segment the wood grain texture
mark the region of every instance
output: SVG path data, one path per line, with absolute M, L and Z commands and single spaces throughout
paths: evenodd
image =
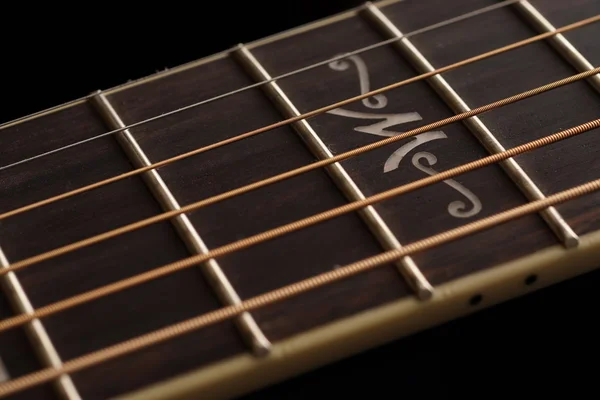
M 43 320 L 62 358 L 68 359 L 219 307 L 198 269 L 193 268 Z M 240 296 L 246 298 L 379 252 L 380 248 L 358 217 L 352 214 L 221 259 L 221 264 Z M 161 212 L 141 180 L 137 177 L 0 222 L 0 245 L 12 262 Z M 162 223 L 27 269 L 18 274 L 35 307 L 189 256 L 169 223 Z M 158 170 L 182 205 L 312 162 L 313 157 L 291 129 L 281 128 Z M 209 247 L 214 247 L 346 203 L 324 171 L 316 171 L 195 212 L 189 216 Z M 73 375 L 75 383 L 85 399 L 105 398 L 141 387 L 246 351 L 231 323 L 224 323 Z M 257 311 L 255 317 L 268 338 L 276 341 L 341 318 L 410 295 L 395 268 L 388 266 Z M 156 161 L 280 120 L 280 116 L 258 88 L 132 130 L 151 160 Z M 483 209 L 477 216 L 465 219 L 452 218 L 447 211 L 449 202 L 466 199 L 443 183 L 386 202 L 375 207 L 404 244 L 520 204 L 526 201 L 500 169 L 494 165 L 456 179 L 482 200 Z M 0 173 L 0 211 L 4 211 L 127 171 L 132 167 L 113 138 L 107 138 Z M 439 284 L 555 244 L 556 240 L 538 216 L 531 216 L 414 257 L 432 283 Z M 575 73 L 546 43 L 539 43 L 444 75 L 471 106 L 478 106 Z M 109 99 L 128 124 L 252 83 L 232 59 L 225 58 L 115 93 Z M 507 148 L 598 117 L 600 97 L 583 82 L 481 116 Z M 412 151 L 397 170 L 383 174 L 382 165 L 389 155 L 407 141 L 385 147 L 342 163 L 367 195 L 426 176 L 410 163 L 415 151 L 426 151 L 438 157 L 433 169 L 444 170 L 487 154 L 461 123 L 442 128 L 448 139 L 432 141 Z M 413 43 L 438 67 L 536 34 L 516 13 L 508 8 L 412 38 Z M 384 39 L 360 17 L 352 18 L 251 49 L 272 75 L 283 73 Z M 101 133 L 107 129 L 85 103 L 0 131 L 0 157 L 2 165 Z M 547 194 L 597 177 L 600 142 L 595 131 L 517 158 Z M 325 66 L 278 82 L 302 112 L 360 93 L 355 67 L 340 72 Z M 421 82 L 387 93 L 388 107 L 373 111 L 358 103 L 345 108 L 365 112 L 418 112 L 424 120 L 389 128 L 402 131 L 452 115 L 426 83 Z M 448 8 L 440 0 L 406 1 L 383 8 L 385 13 L 405 32 L 494 3 L 490 0 L 463 0 Z M 328 114 L 309 120 L 334 154 L 372 142 L 378 138 L 353 129 L 372 123 Z M 414 71 L 390 46 L 363 54 L 374 88 L 416 75 Z M 15 377 L 39 368 L 20 329 L 0 334 L 0 355 Z M 567 7 L 564 2 L 541 0 L 533 2 L 557 25 L 567 24 L 598 11 L 598 0 L 576 0 Z M 562 205 L 559 209 L 580 234 L 599 229 L 598 194 Z M 567 34 L 595 66 L 599 63 L 598 24 Z M 45 386 L 14 398 L 52 398 L 53 393 Z M 0 317 L 11 315 L 5 300 L 1 301 Z

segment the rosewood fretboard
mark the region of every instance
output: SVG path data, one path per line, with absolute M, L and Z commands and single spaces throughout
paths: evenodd
M 37 327 L 27 326 L 0 333 L 0 356 L 11 379 L 48 366 L 48 353 L 67 360 L 217 308 L 237 297 L 244 299 L 466 223 L 525 203 L 537 193 L 550 194 L 598 178 L 600 143 L 596 130 L 522 156 L 507 164 L 490 166 L 230 255 L 42 319 Z M 555 37 L 445 73 L 442 81 L 417 82 L 292 125 L 284 127 L 157 169 L 155 176 L 134 177 L 0 221 L 0 246 L 7 264 L 221 193 L 461 112 L 583 71 L 585 65 Z M 482 115 L 480 119 L 453 124 L 345 161 L 339 165 L 308 173 L 204 208 L 172 221 L 159 223 L 20 271 L 3 285 L 7 292 L 22 286 L 22 296 L 4 295 L 0 299 L 0 318 L 17 315 L 25 298 L 36 308 L 228 243 L 436 173 L 488 155 L 493 145 L 481 145 L 490 134 L 505 149 L 599 117 L 600 81 L 597 76 Z M 334 62 L 170 116 L 39 159 L 0 171 L 0 213 L 114 176 L 373 89 L 441 67 L 544 32 L 540 14 L 557 27 L 599 14 L 598 0 L 557 1 L 536 0 L 525 6 L 508 5 L 401 41 Z M 552 211 L 529 216 L 256 311 L 240 319 L 216 325 L 15 395 L 19 398 L 103 398 L 120 395 L 233 356 L 266 350 L 252 340 L 275 343 L 303 332 L 415 294 L 415 285 L 437 286 L 519 258 L 600 229 L 599 193 L 562 204 Z M 6 165 L 118 128 L 275 76 L 497 3 L 492 0 L 462 0 L 447 8 L 442 0 L 389 2 L 350 13 L 103 92 L 103 98 L 85 99 L 56 110 L 2 126 L 0 133 L 0 165 Z M 600 66 L 600 24 L 594 23 L 563 35 L 592 66 Z M 406 274 L 407 268 L 418 268 L 423 277 Z M 221 270 L 226 280 L 215 278 Z

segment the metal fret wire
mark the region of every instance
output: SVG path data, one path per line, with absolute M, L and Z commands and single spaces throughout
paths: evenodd
M 24 326 L 24 331 L 35 354 L 42 366 L 56 367 L 62 365 L 62 359 L 44 324 L 38 319 L 33 319 Z M 12 272 L 0 277 L 0 285 L 11 305 L 14 312 L 18 314 L 26 314 L 35 311 L 28 294 L 25 291 L 20 280 L 15 273 Z M 65 374 L 60 376 L 53 382 L 54 390 L 60 399 L 65 400 L 81 400 L 81 397 L 70 376 Z M 0 249 L 0 268 L 8 267 L 9 263 L 1 247 Z M 0 365 L 0 380 L 8 380 L 10 376 L 6 370 L 5 365 Z
M 73 359 L 64 363 L 60 369 L 47 368 L 4 383 L 0 384 L 0 396 L 5 396 L 51 380 L 64 373 L 72 373 L 180 336 L 210 325 L 232 318 L 244 312 L 248 312 L 332 283 L 375 268 L 396 260 L 401 257 L 420 252 L 499 225 L 520 217 L 537 212 L 542 209 L 600 190 L 600 178 L 555 194 L 508 210 L 409 244 L 400 249 L 390 250 L 379 254 L 318 275 L 248 299 L 239 304 L 222 308 L 125 341 Z M 562 132 L 582 130 L 588 123 Z M 600 126 L 600 120 L 595 120 L 594 128 Z
M 110 135 L 160 119 L 239 93 L 316 68 L 347 57 L 379 48 L 399 40 L 399 38 L 393 38 L 360 48 L 356 50 L 321 61 L 268 79 L 203 100 L 178 109 L 107 132 L 87 139 L 24 159 L 18 162 L 0 167 L 0 171 L 31 161 Z M 506 0 L 499 3 L 478 9 L 407 33 L 403 37 L 409 37 L 424 33 L 486 13 L 516 3 L 521 0 Z M 105 94 L 126 85 L 131 84 L 131 82 L 111 89 L 101 90 L 57 106 L 33 114 L 0 124 L 0 130 L 5 127 L 15 125 L 59 109 L 71 106 L 100 94 Z M 235 52 L 235 48 L 216 54 L 229 54 Z M 175 68 L 180 69 L 187 64 Z M 188 64 L 193 64 L 198 61 L 193 61 Z M 141 78 L 141 81 L 148 78 Z
M 171 218 L 180 214 L 190 212 L 209 205 L 259 188 L 277 182 L 281 181 L 324 166 L 332 164 L 418 134 L 439 128 L 449 124 L 463 120 L 494 109 L 526 99 L 585 78 L 600 72 L 600 66 L 594 70 L 583 72 L 495 102 L 453 116 L 400 134 L 337 155 L 330 158 L 315 162 L 251 184 L 187 205 L 177 210 L 170 211 L 99 234 L 16 262 L 5 268 L 0 270 L 0 276 L 5 273 L 18 270 L 100 242 Z
M 36 309 L 33 313 L 0 320 L 0 332 L 23 324 L 33 318 L 42 318 L 91 301 L 193 266 L 212 258 L 217 258 L 308 227 L 388 199 L 459 175 L 467 172 L 487 166 L 535 149 L 579 134 L 600 127 L 600 118 L 589 122 L 524 144 L 439 173 L 377 194 L 358 201 L 351 202 L 339 207 L 295 221 L 291 223 L 215 248 L 204 254 L 192 256 L 110 284 L 56 302 Z
M 322 114 L 326 112 L 369 97 L 419 81 L 429 78 L 436 75 L 456 69 L 463 66 L 507 52 L 547 38 L 562 32 L 570 31 L 595 22 L 600 21 L 600 14 L 562 27 L 552 32 L 547 32 L 452 64 L 378 89 L 317 109 L 229 138 L 162 161 L 115 176 L 83 187 L 0 214 L 0 220 L 82 193 L 101 187 L 105 185 L 161 167 L 183 159 L 209 151 L 262 133 Z M 111 132 L 116 133 L 121 130 L 140 125 L 132 124 Z

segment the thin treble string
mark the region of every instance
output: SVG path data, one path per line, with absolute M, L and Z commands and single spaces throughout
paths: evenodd
M 177 210 L 173 210 L 102 233 L 46 252 L 14 263 L 7 267 L 0 270 L 0 275 L 27 267 L 121 235 L 137 230 L 155 223 L 169 219 L 175 216 L 195 210 L 257 189 L 327 165 L 347 159 L 403 139 L 425 132 L 437 129 L 449 124 L 463 120 L 488 111 L 529 98 L 587 77 L 600 73 L 600 66 L 596 69 L 577 74 L 555 82 L 503 99 L 439 121 L 366 145 L 321 161 L 306 165 L 260 181 L 187 205 Z
M 399 37 L 392 38 L 343 54 L 316 63 L 237 89 L 162 114 L 98 135 L 46 152 L 0 167 L 0 171 L 57 153 L 131 128 L 136 127 L 170 116 L 252 89 L 328 64 L 350 56 L 359 54 L 382 47 L 402 39 L 424 33 L 474 17 L 515 3 L 521 0 L 506 0 L 499 3 L 485 7 L 406 33 Z M 94 93 L 55 107 L 24 117 L 0 125 L 0 130 L 4 128 L 35 117 L 88 99 L 100 93 L 112 92 L 115 88 Z M 228 54 L 236 50 L 232 49 L 222 53 Z
M 59 195 L 55 196 L 0 214 L 0 220 L 64 199 L 137 175 L 223 146 L 305 119 L 313 117 L 342 106 L 403 86 L 476 62 L 533 43 L 551 36 L 584 26 L 600 20 L 600 15 L 562 27 L 551 32 L 544 33 L 464 60 L 384 87 L 350 98 L 329 105 L 300 115 L 229 138 L 162 161 L 121 174 Z M 127 128 L 122 128 L 116 131 Z
M 49 316 L 66 310 L 110 295 L 178 271 L 197 265 L 202 262 L 236 252 L 244 249 L 323 222 L 377 203 L 442 181 L 504 160 L 600 127 L 600 118 L 581 125 L 538 139 L 499 153 L 453 168 L 432 176 L 418 180 L 336 208 L 245 238 L 211 250 L 207 253 L 188 257 L 143 273 L 73 296 L 39 308 L 30 313 L 20 315 L 5 319 L 0 321 L 0 332 L 22 325 L 32 320 Z
M 391 250 L 379 254 L 271 291 L 255 296 L 236 305 L 227 306 L 133 338 L 78 357 L 65 362 L 58 368 L 49 367 L 0 384 L 0 396 L 3 397 L 52 380 L 63 374 L 70 374 L 178 337 L 232 318 L 245 312 L 250 312 L 265 306 L 279 302 L 315 289 L 382 266 L 404 257 L 454 241 L 477 232 L 483 231 L 544 209 L 594 192 L 600 189 L 600 178 L 538 200 L 493 215 L 482 219 L 429 237 L 406 245 L 399 249 Z

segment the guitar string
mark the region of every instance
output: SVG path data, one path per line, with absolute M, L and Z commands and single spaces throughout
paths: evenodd
M 502 152 L 482 158 L 413 182 L 384 191 L 359 201 L 352 202 L 260 233 L 213 249 L 204 254 L 194 255 L 130 277 L 50 304 L 39 308 L 30 313 L 22 314 L 6 319 L 0 320 L 0 332 L 16 327 L 34 319 L 46 317 L 85 303 L 93 301 L 161 277 L 193 266 L 210 259 L 233 253 L 241 250 L 317 224 L 360 209 L 365 207 L 442 181 L 510 158 L 600 127 L 600 119 L 596 119 L 551 135 L 532 141 Z
M 406 33 L 399 37 L 392 38 L 343 54 L 285 73 L 274 77 L 203 100 L 132 124 L 55 149 L 0 167 L 0 171 L 57 153 L 131 128 L 136 127 L 203 105 L 252 89 L 313 69 L 350 56 L 356 55 L 388 45 L 399 40 L 428 32 L 498 9 L 514 4 L 521 0 L 506 0 L 495 4 L 491 5 Z M 84 101 L 98 94 L 110 92 L 120 87 L 128 85 L 132 82 L 109 89 L 96 92 L 45 110 L 1 124 L 0 129 L 18 124 L 40 115 Z M 217 54 L 228 54 L 234 52 L 235 48 Z M 193 60 L 190 64 L 197 62 Z M 143 77 L 140 81 L 147 79 Z M 150 76 L 159 76 L 159 74 Z M 184 67 L 185 65 L 176 68 Z
M 330 158 L 315 162 L 226 192 L 184 206 L 179 209 L 166 212 L 93 236 L 48 251 L 13 263 L 7 267 L 0 270 L 0 276 L 7 273 L 16 271 L 27 267 L 101 242 L 145 227 L 171 218 L 181 214 L 197 210 L 201 208 L 283 180 L 353 157 L 415 135 L 440 128 L 449 124 L 529 98 L 588 77 L 600 73 L 600 67 L 578 74 L 488 104 L 414 129 L 337 155 Z
M 549 196 L 544 199 L 531 202 L 525 204 L 429 237 L 406 245 L 399 249 L 386 251 L 341 267 L 256 296 L 243 301 L 239 304 L 225 307 L 168 326 L 66 361 L 58 368 L 49 367 L 0 384 L 0 396 L 6 396 L 49 381 L 63 374 L 70 374 L 178 337 L 236 316 L 244 312 L 250 312 L 262 307 L 293 297 L 312 290 L 381 266 L 405 256 L 426 250 L 499 225 L 541 210 L 596 191 L 600 189 L 600 178 Z
M 131 171 L 67 192 L 14 209 L 0 214 L 0 220 L 38 208 L 55 202 L 64 199 L 137 175 L 214 149 L 219 148 L 262 133 L 322 114 L 326 112 L 366 98 L 422 80 L 485 59 L 519 48 L 557 34 L 566 32 L 595 22 L 600 21 L 600 14 L 560 28 L 554 31 L 541 34 L 458 62 L 408 79 L 391 84 L 351 98 L 346 99 L 312 111 L 293 117 L 208 145 Z M 126 129 L 122 128 L 113 132 Z

